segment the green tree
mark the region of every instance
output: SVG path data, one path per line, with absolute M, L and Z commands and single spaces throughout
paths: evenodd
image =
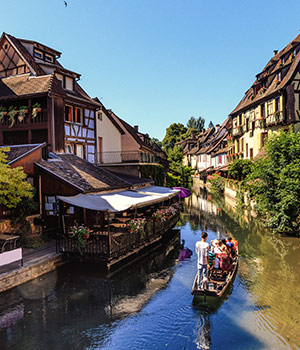
M 161 148 L 162 147 L 162 143 L 159 139 L 152 137 L 150 140 L 150 142 L 151 146 L 154 142 L 155 143 Z
M 252 172 L 248 174 L 244 182 L 244 188 L 248 190 L 251 198 L 255 199 L 256 203 L 256 211 L 265 218 L 268 226 L 278 232 L 292 233 L 299 232 L 300 220 L 300 133 L 294 133 L 292 126 L 287 133 L 282 130 L 268 139 L 265 146 L 266 150 L 266 155 L 259 159 L 255 160 Z
M 236 159 L 234 162 L 229 165 L 228 172 L 231 177 L 234 178 L 238 180 L 242 180 L 243 179 L 252 171 L 253 163 L 251 160 L 245 159 Z
M 168 153 L 168 150 L 174 148 L 176 142 L 180 141 L 180 137 L 181 135 L 186 133 L 187 131 L 187 129 L 183 124 L 179 123 L 172 123 L 166 130 L 166 134 L 162 142 L 162 144 L 167 153 Z
M 193 117 L 190 118 L 187 123 L 187 127 L 190 129 L 197 129 L 199 133 L 200 132 L 201 132 L 205 125 L 205 119 L 201 116 L 197 118 L 197 119 Z
M 32 198 L 33 194 L 32 190 L 33 190 L 32 186 L 27 182 L 25 181 L 26 175 L 21 167 L 11 168 L 7 163 L 7 154 L 6 154 L 9 150 L 9 148 L 1 148 L 0 151 L 0 205 L 4 206 L 8 208 L 16 208 L 19 203 L 25 198 Z

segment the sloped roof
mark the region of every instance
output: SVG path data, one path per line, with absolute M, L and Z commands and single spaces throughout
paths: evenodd
M 111 116 L 119 121 L 123 127 L 125 131 L 132 136 L 137 143 L 143 148 L 149 151 L 154 151 L 150 146 L 146 145 L 142 139 L 137 135 L 137 133 L 134 128 L 122 119 L 116 115 L 113 111 L 109 109 L 108 112 Z
M 80 191 L 85 193 L 92 192 L 124 188 L 128 188 L 129 184 L 114 174 L 95 165 L 73 154 L 56 154 L 56 159 L 49 159 L 48 161 L 42 160 L 36 163 L 35 164 L 40 168 L 76 188 Z
M 275 94 L 288 85 L 299 65 L 300 57 L 300 33 L 295 39 L 290 42 L 287 46 L 270 59 L 266 66 L 264 67 L 263 71 L 257 74 L 257 80 L 252 85 L 249 90 L 247 90 L 243 98 L 234 110 L 230 114 L 231 116 L 253 107 Z M 268 85 L 265 92 L 256 92 L 254 95 L 254 90 L 258 90 L 259 88 L 263 88 L 262 83 L 267 81 Z M 277 76 L 280 71 L 282 75 L 285 73 L 278 85 L 277 80 Z M 290 57 L 296 47 L 296 54 L 294 58 Z M 284 64 L 282 60 L 284 57 Z
M 42 143 L 40 144 L 29 144 L 19 145 L 1 146 L 0 148 L 9 148 L 9 152 L 5 152 L 7 156 L 7 160 L 9 165 L 22 158 L 26 156 L 39 148 L 45 147 L 46 143 Z
M 40 77 L 34 76 L 29 75 L 31 74 L 23 74 L 25 75 L 14 76 L 0 79 L 0 100 L 6 99 L 9 97 L 18 97 L 26 95 L 48 93 L 51 89 L 51 84 L 53 79 L 53 75 L 45 75 Z

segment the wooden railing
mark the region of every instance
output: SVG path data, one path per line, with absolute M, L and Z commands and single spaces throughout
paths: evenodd
M 57 250 L 67 257 L 77 257 L 81 260 L 102 261 L 108 261 L 115 258 L 118 258 L 129 253 L 142 248 L 161 238 L 170 228 L 174 227 L 179 218 L 179 212 L 178 212 L 164 222 L 156 222 L 153 218 L 149 219 L 144 228 L 144 232 L 130 232 L 125 229 L 117 229 L 114 231 L 105 231 L 95 232 L 87 239 L 82 243 L 68 234 L 61 235 L 57 240 Z

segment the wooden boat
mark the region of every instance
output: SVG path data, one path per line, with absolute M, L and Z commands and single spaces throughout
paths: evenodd
M 239 255 L 238 254 L 238 248 L 236 251 L 236 255 L 233 260 L 232 265 L 232 269 L 228 272 L 220 270 L 216 271 L 212 270 L 208 272 L 208 279 L 205 287 L 199 289 L 197 283 L 198 275 L 198 271 L 195 277 L 192 290 L 192 295 L 194 295 L 194 302 L 196 301 L 197 297 L 206 296 L 216 297 L 221 298 L 226 292 L 228 288 L 234 280 L 237 271 Z

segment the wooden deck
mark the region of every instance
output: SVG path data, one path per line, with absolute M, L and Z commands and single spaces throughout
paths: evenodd
M 60 236 L 57 240 L 58 251 L 63 254 L 65 258 L 74 260 L 85 261 L 103 262 L 107 265 L 112 265 L 132 255 L 136 254 L 155 243 L 161 240 L 168 230 L 174 227 L 179 218 L 179 213 L 164 222 L 157 222 L 154 220 L 149 220 L 145 227 L 145 232 L 130 232 L 124 228 L 120 227 L 114 227 L 113 230 L 107 231 L 96 231 L 85 241 L 83 246 L 74 238 L 69 235 Z

